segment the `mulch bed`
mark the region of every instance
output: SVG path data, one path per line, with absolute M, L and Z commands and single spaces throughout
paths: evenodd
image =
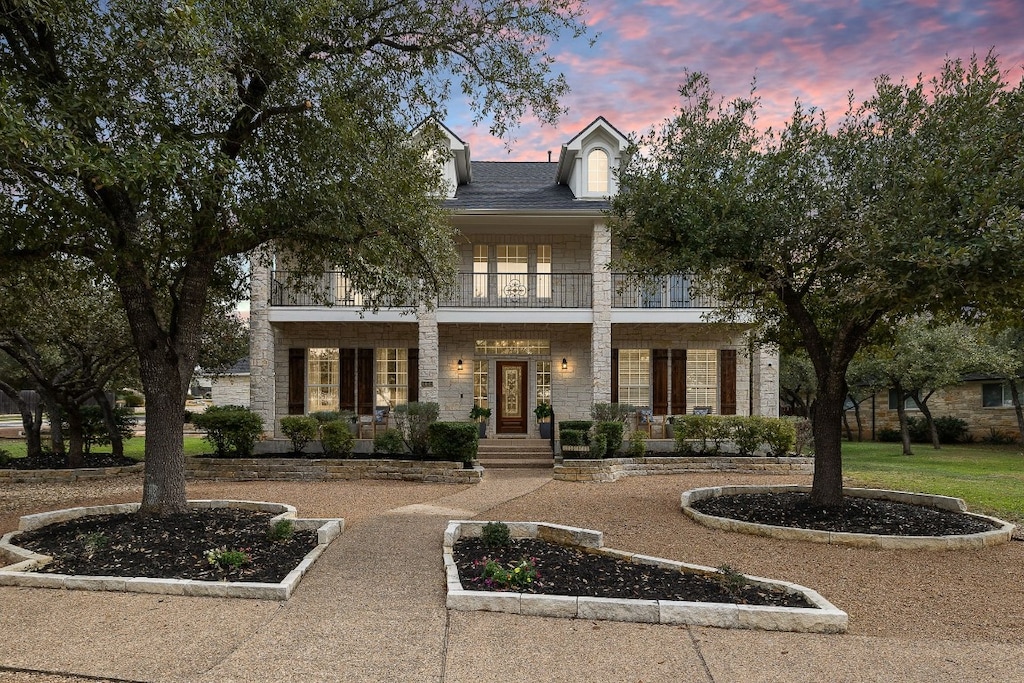
M 158 518 L 127 514 L 93 516 L 50 525 L 17 535 L 12 541 L 15 545 L 53 557 L 54 561 L 37 571 L 48 573 L 75 575 L 187 579 L 211 581 L 281 582 L 317 544 L 316 531 L 293 531 L 288 539 L 274 540 L 268 536 L 269 520 L 275 515 L 256 511 L 220 508 Z M 224 568 L 211 564 L 206 555 L 207 551 L 218 549 L 241 550 L 252 560 L 239 568 Z
M 528 585 L 511 589 L 518 592 L 535 594 L 634 599 L 687 601 L 813 608 L 802 596 L 753 585 L 731 587 L 724 574 L 721 578 L 632 563 L 537 539 L 514 539 L 509 546 L 489 550 L 480 538 L 462 538 L 453 547 L 453 554 L 463 586 L 467 590 L 499 591 L 508 589 L 486 582 L 482 575 L 482 568 L 488 559 L 494 560 L 506 567 L 531 558 L 537 570 L 537 579 Z
M 12 458 L 5 463 L 0 463 L 0 468 L 7 469 L 32 470 L 57 469 L 69 469 L 70 467 L 66 456 L 49 453 L 45 453 L 40 456 L 17 458 Z M 127 457 L 115 457 L 109 453 L 94 453 L 84 456 L 84 463 L 82 467 L 90 468 L 131 466 L 139 463 L 140 461 Z
M 979 533 L 994 530 L 995 525 L 984 520 L 951 511 L 911 504 L 847 496 L 838 507 L 811 507 L 808 493 L 752 493 L 723 496 L 701 500 L 692 505 L 693 509 L 705 514 L 743 521 L 778 526 L 837 532 L 911 536 L 943 536 Z

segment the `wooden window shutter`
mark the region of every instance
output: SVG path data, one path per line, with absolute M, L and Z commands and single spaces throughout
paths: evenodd
M 611 353 L 611 403 L 617 403 L 619 398 L 619 353 L 618 349 L 613 349 Z
M 725 415 L 735 415 L 737 407 L 736 381 L 737 377 L 737 351 L 723 348 L 720 352 L 720 414 Z
M 306 348 L 289 348 L 288 379 L 288 415 L 303 415 L 305 410 L 306 376 Z
M 651 373 L 653 393 L 652 401 L 653 415 L 666 415 L 668 411 L 668 378 L 669 368 L 668 364 L 669 354 L 668 349 L 653 349 L 652 354 L 652 362 Z
M 373 415 L 375 398 L 374 348 L 364 348 L 357 351 L 357 413 L 363 415 Z
M 356 407 L 356 349 L 350 348 L 343 348 L 339 350 L 340 362 L 340 409 L 354 412 Z
M 419 358 L 418 348 L 411 348 L 407 351 L 408 402 L 418 402 L 419 398 L 418 394 L 419 386 L 418 364 Z
M 672 393 L 671 400 L 672 410 L 674 414 L 686 414 L 687 410 L 686 395 L 686 349 L 672 349 L 671 354 Z

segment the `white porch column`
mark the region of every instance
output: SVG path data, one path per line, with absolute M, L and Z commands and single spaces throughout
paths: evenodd
M 276 428 L 276 393 L 274 363 L 275 348 L 273 330 L 269 321 L 269 309 L 271 268 L 269 264 L 262 264 L 253 258 L 250 262 L 251 274 L 250 320 L 250 408 L 263 419 L 265 433 L 272 436 Z
M 593 319 L 591 344 L 592 374 L 592 402 L 610 402 L 612 381 L 611 372 L 611 354 L 612 346 L 611 323 L 612 279 L 607 266 L 611 259 L 611 234 L 606 224 L 602 219 L 594 222 L 592 242 L 591 267 L 593 291 L 592 300 Z
M 419 402 L 439 402 L 439 335 L 436 311 L 421 307 L 417 313 L 418 325 L 418 346 L 419 350 L 418 371 L 420 384 L 419 397 Z

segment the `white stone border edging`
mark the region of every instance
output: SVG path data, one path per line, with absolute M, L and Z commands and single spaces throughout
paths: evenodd
M 997 518 L 968 512 L 963 499 L 944 496 L 878 489 L 843 488 L 844 495 L 931 507 L 959 513 L 993 523 L 997 527 L 990 531 L 971 534 L 940 536 L 901 536 L 828 531 L 779 526 L 749 522 L 704 514 L 692 508 L 692 503 L 709 498 L 748 493 L 774 493 L 809 492 L 812 487 L 804 485 L 783 485 L 769 486 L 747 485 L 726 486 L 699 488 L 686 491 L 681 496 L 682 511 L 698 523 L 711 528 L 763 536 L 784 540 L 799 540 L 863 548 L 914 550 L 948 550 L 978 548 L 1005 543 L 1011 539 L 1015 526 Z
M 796 584 L 751 576 L 746 577 L 750 583 L 801 595 L 817 607 L 799 608 L 682 601 L 621 599 L 464 590 L 453 556 L 453 547 L 460 537 L 478 537 L 487 521 L 451 520 L 445 532 L 443 557 L 447 580 L 447 608 L 461 611 L 492 611 L 536 616 L 595 619 L 663 624 L 675 624 L 782 631 L 841 633 L 847 630 L 849 617 L 814 590 Z M 534 522 L 507 522 L 513 538 L 534 538 L 586 549 L 591 552 L 638 564 L 646 564 L 675 570 L 717 575 L 718 571 L 712 568 L 622 551 L 604 547 L 602 532 L 553 524 Z
M 82 576 L 39 573 L 34 570 L 52 561 L 51 557 L 34 553 L 12 543 L 17 534 L 52 524 L 89 516 L 132 513 L 139 509 L 139 503 L 72 508 L 24 516 L 20 519 L 19 530 L 5 534 L 0 540 L 0 561 L 14 562 L 0 569 L 0 586 L 16 586 L 212 597 L 287 600 L 302 577 L 344 528 L 344 519 L 296 519 L 296 507 L 286 504 L 256 501 L 226 500 L 193 500 L 187 502 L 193 509 L 230 508 L 277 513 L 269 522 L 270 527 L 280 520 L 290 520 L 296 530 L 317 530 L 317 544 L 280 583 L 209 581 L 136 577 Z

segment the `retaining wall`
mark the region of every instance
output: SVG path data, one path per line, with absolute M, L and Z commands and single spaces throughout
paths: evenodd
M 566 459 L 561 463 L 556 463 L 553 476 L 555 480 L 610 482 L 626 476 L 666 475 L 699 472 L 726 472 L 772 474 L 813 474 L 813 458 L 799 457 L 661 457 L 590 459 Z
M 484 469 L 479 466 L 466 470 L 461 462 L 437 461 L 421 461 L 378 459 L 323 459 L 267 458 L 231 459 L 188 457 L 186 461 L 186 478 L 195 480 L 241 481 L 260 480 L 314 481 L 372 479 L 416 481 L 439 483 L 471 484 L 480 482 Z

